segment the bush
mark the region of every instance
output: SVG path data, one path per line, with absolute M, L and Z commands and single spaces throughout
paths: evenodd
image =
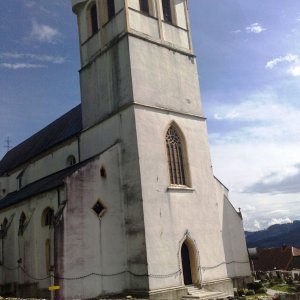
M 263 294 L 267 293 L 267 289 L 263 287 L 260 288 L 254 292 L 257 294 Z
M 249 290 L 254 290 L 255 292 L 259 289 L 263 287 L 262 283 L 260 282 L 251 282 L 253 283 L 249 283 L 248 282 L 247 287 Z
M 245 290 L 243 289 L 239 289 L 238 292 L 237 292 L 239 297 L 243 296 L 244 294 L 245 296 Z
M 274 278 L 270 281 L 269 286 L 271 287 L 275 285 L 283 284 L 285 282 L 280 278 Z
M 246 291 L 246 295 L 249 296 L 255 295 L 255 291 L 250 289 Z

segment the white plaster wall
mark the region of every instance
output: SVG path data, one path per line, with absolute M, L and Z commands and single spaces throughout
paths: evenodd
M 63 169 L 67 167 L 67 159 L 71 154 L 75 157 L 77 162 L 79 161 L 78 152 L 78 144 L 77 139 L 70 139 L 67 143 L 63 144 L 58 147 L 52 149 L 48 152 L 20 167 L 12 172 L 7 179 L 8 181 L 8 191 L 6 191 L 10 193 L 19 189 L 18 181 L 17 177 L 23 170 L 24 172 L 22 178 L 22 187 Z
M 187 51 L 189 51 L 189 38 L 188 31 L 182 29 L 171 25 L 167 23 L 163 23 L 162 26 L 163 30 L 164 40 L 168 42 L 172 45 L 174 45 L 184 49 Z
M 51 152 L 40 159 L 30 164 L 28 170 L 26 169 L 25 175 L 23 181 L 24 185 L 31 183 L 41 178 L 45 177 L 49 175 L 57 172 L 68 167 L 67 160 L 70 155 L 74 156 L 77 162 L 79 161 L 78 152 L 78 143 L 77 139 L 73 140 L 69 140 L 67 144 L 64 144 L 60 147 L 53 150 Z
M 83 122 L 84 128 L 87 128 L 95 124 L 108 115 L 118 110 L 118 108 L 132 100 L 132 90 L 130 65 L 128 49 L 128 42 L 127 38 L 123 38 L 120 42 L 95 60 L 92 64 L 81 70 L 80 74 L 81 94 L 82 100 Z
M 131 29 L 132 30 L 136 31 L 136 32 L 144 34 L 145 36 L 153 38 L 157 40 L 159 39 L 159 31 L 157 19 L 151 18 L 133 10 L 129 10 L 129 25 Z
M 82 63 L 83 65 L 88 64 L 89 61 L 92 56 L 96 54 L 99 49 L 100 44 L 101 40 L 101 36 L 100 32 L 99 32 L 95 34 L 81 46 L 81 51 Z
M 220 216 L 222 227 L 222 233 L 225 252 L 226 261 L 233 263 L 228 264 L 227 267 L 228 276 L 232 278 L 236 277 L 251 276 L 251 273 L 247 248 L 243 226 L 243 222 L 240 216 L 232 205 L 228 199 L 221 190 L 220 184 L 217 181 L 215 185 L 219 186 L 219 206 Z
M 199 255 L 201 268 L 215 266 L 225 261 L 222 234 L 222 225 L 219 218 L 214 178 L 212 173 L 205 121 L 196 118 L 150 109 L 140 108 L 136 110 L 137 133 L 140 163 L 144 211 L 148 263 L 150 274 L 164 275 L 177 271 L 180 265 L 180 244 L 187 230 L 191 238 L 195 240 Z M 170 184 L 165 141 L 165 134 L 171 122 L 176 122 L 185 137 L 191 180 L 193 190 L 167 190 Z M 164 279 L 150 278 L 150 288 L 155 289 L 183 285 L 183 279 L 180 275 Z M 215 268 L 203 271 L 199 275 L 203 282 L 227 278 L 227 272 L 225 264 Z
M 20 284 L 29 283 L 38 283 L 38 289 L 47 289 L 50 284 L 50 279 L 36 281 L 29 277 L 20 269 L 15 269 L 18 265 L 17 261 L 21 258 L 22 262 L 21 267 L 32 277 L 41 279 L 47 276 L 45 257 L 45 242 L 50 236 L 49 228 L 42 227 L 41 220 L 42 214 L 45 208 L 50 207 L 56 211 L 58 206 L 57 191 L 54 190 L 31 198 L 1 211 L 0 216 L 0 222 L 1 224 L 6 217 L 8 220 L 10 225 L 8 229 L 7 234 L 3 242 L 4 262 L 4 265 L 9 268 L 0 267 L 1 275 L 0 280 L 1 284 L 13 283 L 16 282 Z M 19 220 L 23 211 L 29 221 L 22 237 L 18 235 L 19 225 Z M 63 191 L 60 192 L 63 198 Z
M 202 115 L 200 99 L 200 95 L 197 68 L 195 60 L 187 56 L 154 44 L 149 43 L 131 36 L 129 39 L 131 70 L 134 97 L 134 101 L 142 104 L 174 110 L 192 114 Z
M 124 32 L 125 28 L 125 24 L 126 24 L 125 20 L 125 16 L 124 11 L 123 12 L 117 13 L 114 18 L 103 27 L 103 39 L 104 45 L 105 45 L 112 41 L 113 39 L 114 38 Z M 121 0 L 117 0 L 120 1 L 121 3 Z
M 108 275 L 116 274 L 127 270 L 127 265 L 125 231 L 124 204 L 122 196 L 122 183 L 120 166 L 121 164 L 121 149 L 120 145 L 115 145 L 97 158 L 88 163 L 76 172 L 67 180 L 68 188 L 68 202 L 64 212 L 65 231 L 64 236 L 65 249 L 63 258 L 64 270 L 64 277 L 77 277 L 93 273 L 100 273 Z M 88 277 L 79 281 L 66 281 L 62 282 L 65 298 L 89 298 L 96 297 L 101 294 L 109 294 L 122 292 L 126 285 L 126 274 L 124 273 L 114 276 L 94 276 Z M 99 200 L 107 209 L 101 220 L 92 209 L 93 205 Z M 101 167 L 105 167 L 107 174 L 106 178 L 100 177 L 100 171 Z
M 142 204 L 140 188 L 140 177 L 136 144 L 135 123 L 133 108 L 128 108 L 97 125 L 83 132 L 80 139 L 82 160 L 101 154 L 99 158 L 89 163 L 68 180 L 68 201 L 60 231 L 63 236 L 63 248 L 60 256 L 61 274 L 67 277 L 85 274 L 93 270 L 98 273 L 105 272 L 121 272 L 125 270 L 140 274 L 147 274 Z M 123 292 L 124 288 L 147 289 L 147 277 L 137 277 L 126 273 L 119 276 L 105 278 L 92 276 L 80 281 L 61 283 L 65 288 L 61 291 L 66 298 L 83 297 L 91 298 L 99 294 Z M 91 208 L 97 199 L 101 199 L 108 210 L 100 224 Z M 108 172 L 108 179 L 102 182 L 100 176 L 100 169 L 103 164 Z M 100 243 L 100 234 L 103 244 Z M 95 285 L 95 281 L 100 284 Z

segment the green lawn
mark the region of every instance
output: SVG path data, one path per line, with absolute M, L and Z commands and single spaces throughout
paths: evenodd
M 295 292 L 295 287 L 292 285 L 284 284 L 286 285 L 280 284 L 279 285 L 275 285 L 270 287 L 270 289 L 276 290 L 279 291 L 288 293 Z
M 258 294 L 253 295 L 249 296 L 246 296 L 246 299 L 249 300 L 255 299 L 259 297 L 267 297 L 268 295 L 264 293 L 260 293 Z

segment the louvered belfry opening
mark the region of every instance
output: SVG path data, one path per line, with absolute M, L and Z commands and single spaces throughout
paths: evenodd
M 179 135 L 174 126 L 171 126 L 168 130 L 166 136 L 166 142 L 168 155 L 168 159 L 171 185 L 172 184 L 181 185 L 186 185 L 186 181 L 184 167 L 183 150 L 183 146 Z

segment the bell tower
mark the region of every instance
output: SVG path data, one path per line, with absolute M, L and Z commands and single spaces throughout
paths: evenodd
M 227 268 L 227 260 L 236 261 L 226 256 L 222 234 L 224 225 L 222 210 L 227 200 L 226 190 L 213 176 L 207 135 L 206 122 L 202 112 L 197 67 L 192 45 L 187 0 L 73 0 L 73 10 L 78 17 L 81 63 L 80 76 L 83 128 L 80 138 L 82 160 L 106 153 L 114 145 L 118 146 L 118 159 L 110 159 L 117 167 L 109 173 L 122 187 L 113 189 L 115 193 L 107 198 L 108 212 L 114 198 L 120 198 L 121 214 L 118 218 L 123 224 L 112 226 L 108 217 L 103 217 L 102 225 L 109 224 L 109 230 L 102 232 L 103 246 L 110 243 L 111 230 L 115 230 L 122 236 L 117 247 L 108 248 L 100 254 L 102 261 L 123 257 L 124 264 L 120 264 L 116 270 L 123 270 L 127 280 L 116 281 L 110 288 L 112 279 L 103 282 L 103 288 L 98 294 L 113 290 L 119 293 L 130 290 L 132 295 L 136 292 L 153 299 L 179 299 L 188 291 L 184 284 L 213 285 L 225 291 L 232 291 L 232 284 Z M 236 229 L 243 232 L 238 216 Z M 108 274 L 117 272 L 110 270 L 107 264 Z M 204 269 L 211 266 L 218 267 Z
M 193 114 L 202 115 L 201 111 L 197 72 L 190 31 L 187 0 L 73 0 L 73 10 L 78 18 L 81 61 L 80 77 L 83 121 L 84 129 L 92 126 L 124 107 L 134 103 Z

